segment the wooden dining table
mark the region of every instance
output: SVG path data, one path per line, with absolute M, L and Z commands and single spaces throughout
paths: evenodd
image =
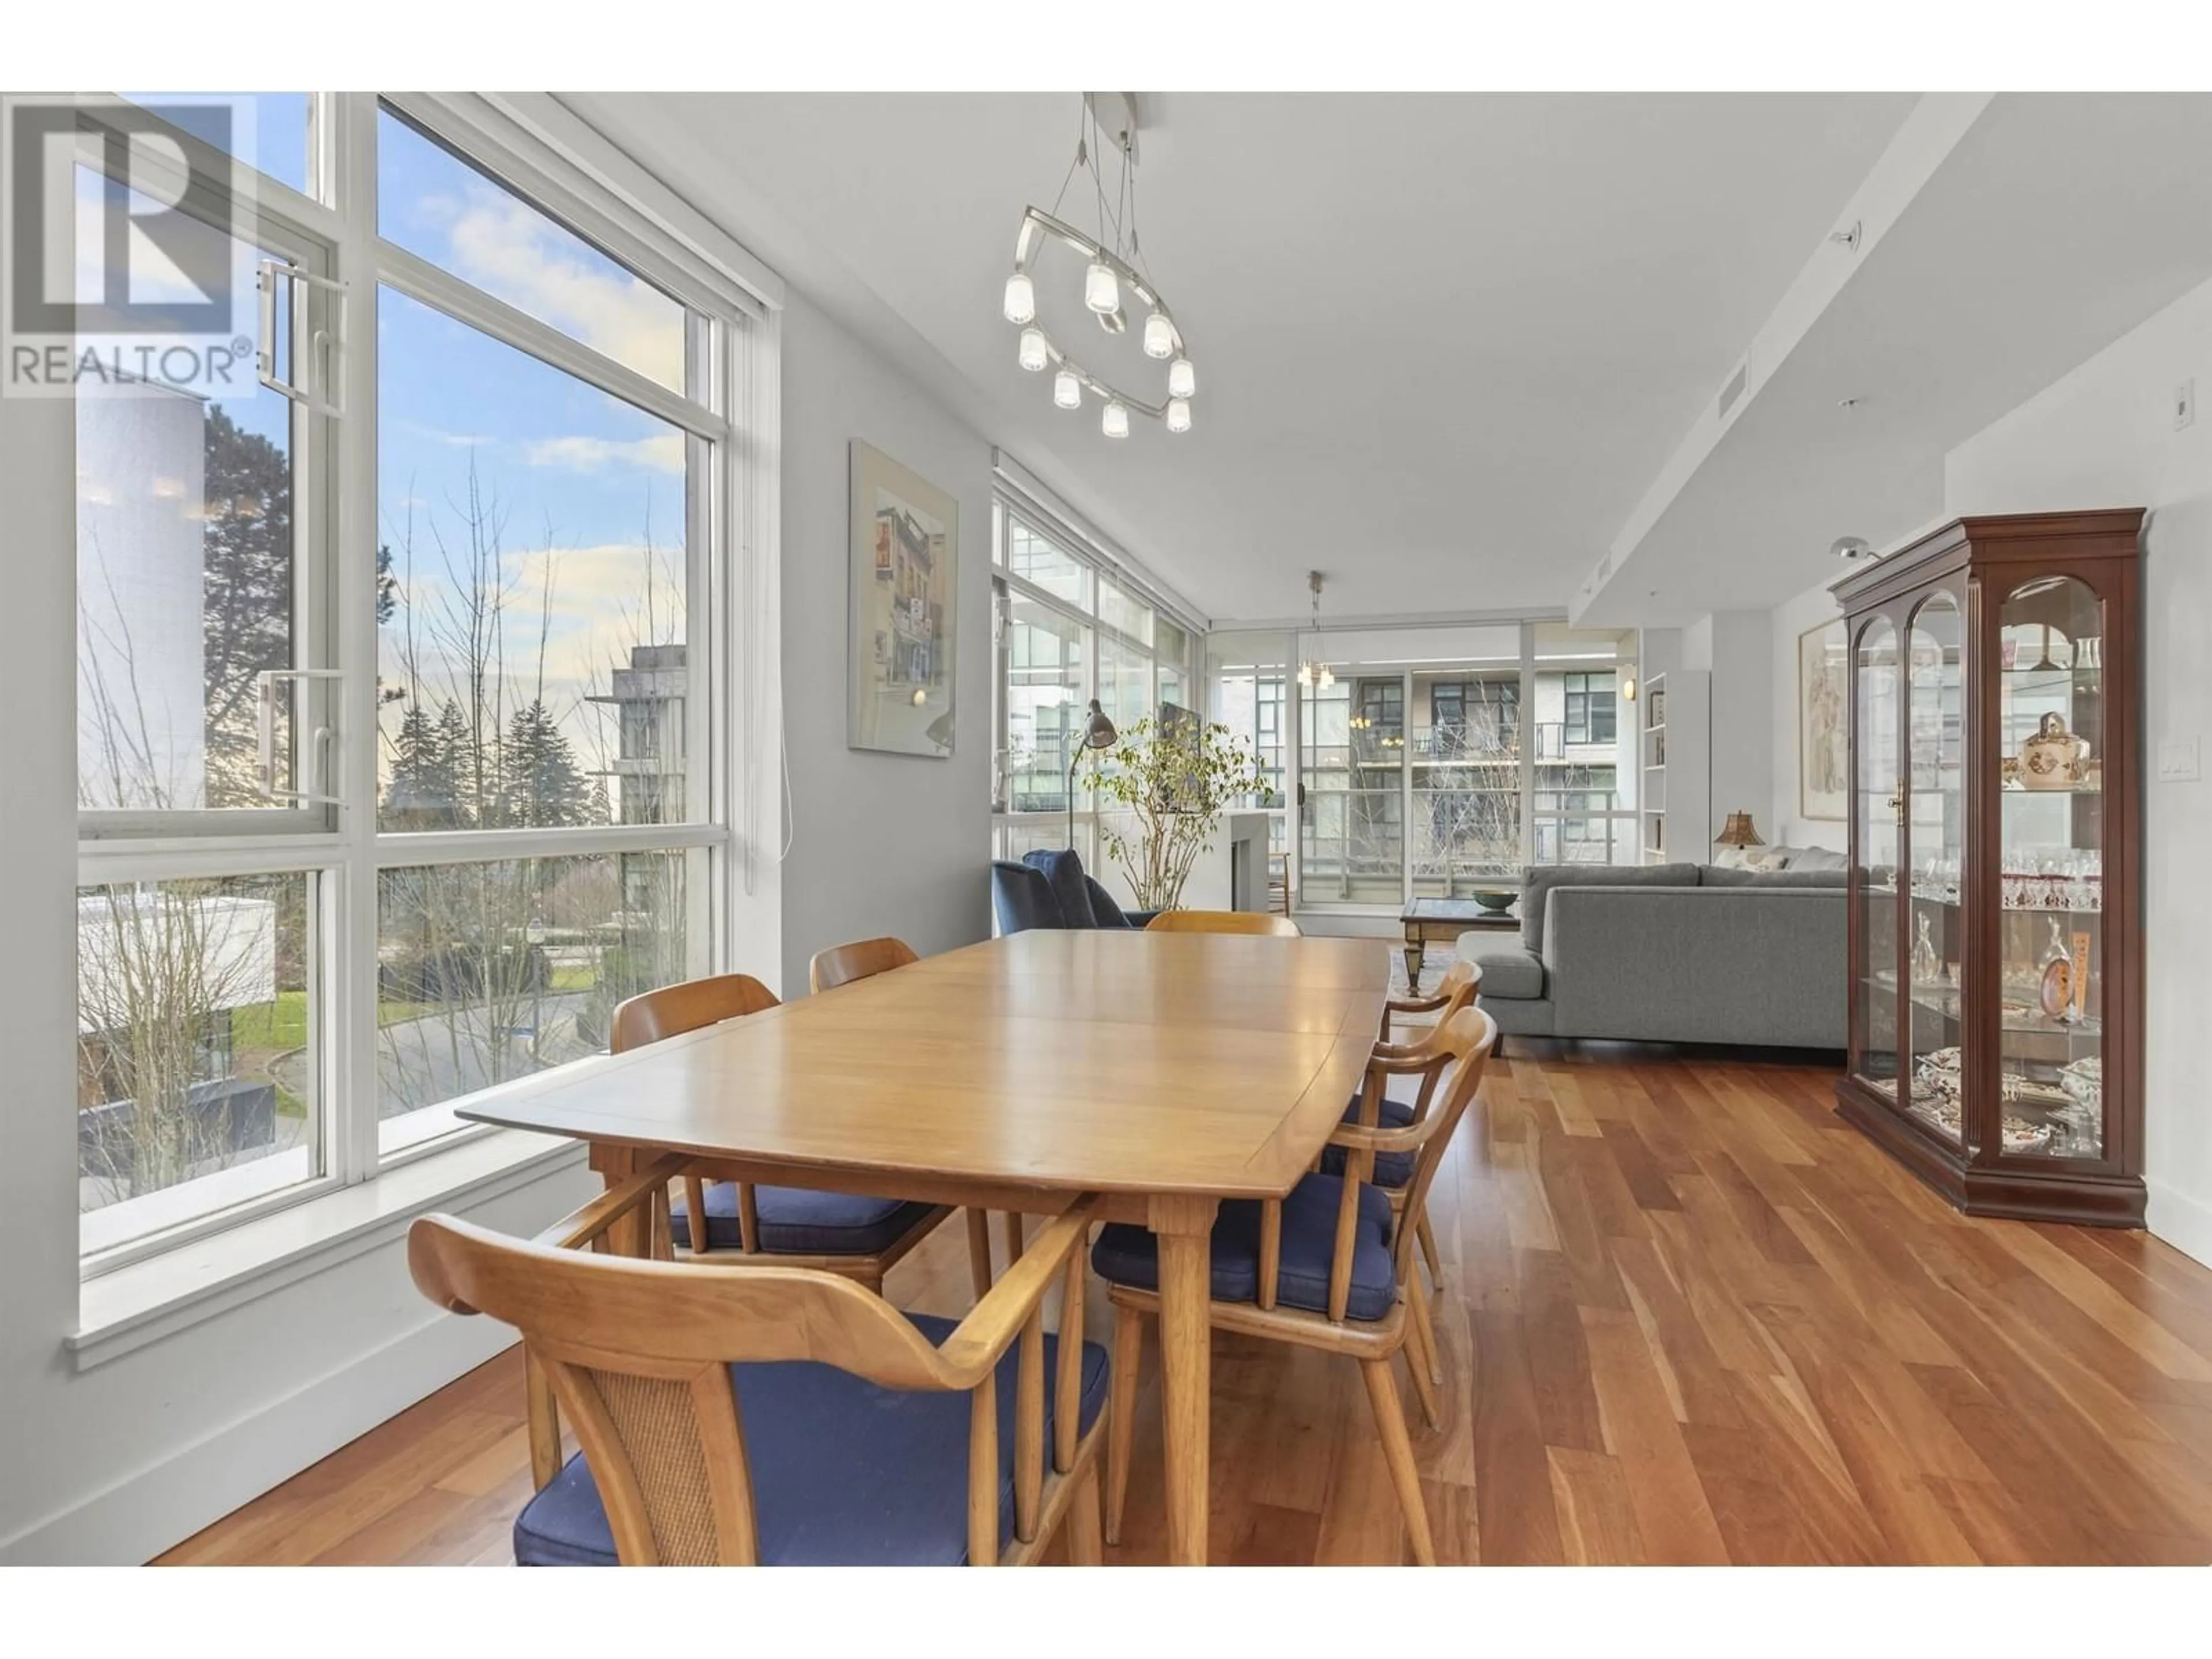
M 1207 1547 L 1210 1232 L 1223 1200 L 1281 1197 L 1309 1170 L 1361 1079 L 1389 989 L 1388 945 L 1382 940 L 1037 929 L 969 946 L 720 1024 L 501 1085 L 461 1109 L 465 1119 L 587 1140 L 593 1166 L 611 1186 L 652 1155 L 676 1150 L 714 1161 L 716 1176 L 1037 1215 L 1056 1214 L 1084 1193 L 1104 1195 L 1106 1219 L 1145 1225 L 1157 1235 L 1170 1560 L 1202 1565 Z

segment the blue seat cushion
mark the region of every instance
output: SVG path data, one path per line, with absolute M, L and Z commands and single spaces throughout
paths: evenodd
M 1088 880 L 1079 857 L 1073 849 L 1033 849 L 1024 855 L 1023 862 L 1042 873 L 1059 903 L 1062 925 L 1068 928 L 1093 928 L 1098 925 L 1090 894 Z
M 764 1565 L 949 1565 L 965 1562 L 969 1401 L 967 1393 L 893 1391 L 817 1361 L 791 1361 L 732 1365 L 757 1516 L 760 1561 Z M 523 1565 L 616 1565 L 615 1543 L 590 1471 L 580 1453 L 521 1511 L 513 1534 L 517 1564 Z M 1000 1546 L 1012 1536 L 1017 1343 L 1000 1361 L 998 1372 Z M 1108 1356 L 1097 1344 L 1083 1345 L 1079 1424 L 1086 1433 L 1097 1419 L 1107 1394 Z M 1045 1442 L 1052 1445 L 1057 1337 L 1045 1336 Z M 956 1327 L 951 1319 L 908 1315 L 927 1340 L 940 1346 Z
M 763 1252 L 833 1255 L 869 1255 L 889 1249 L 924 1218 L 933 1206 L 916 1202 L 763 1185 L 754 1188 Z M 708 1249 L 737 1250 L 742 1248 L 736 1185 L 728 1182 L 708 1184 L 704 1196 Z M 671 1235 L 678 1247 L 690 1247 L 690 1219 L 682 1199 L 672 1203 Z
M 1284 1200 L 1277 1297 L 1279 1304 L 1326 1314 L 1342 1178 L 1318 1173 L 1305 1176 Z M 1389 1240 L 1392 1217 L 1388 1198 L 1372 1186 L 1361 1186 L 1346 1316 L 1364 1322 L 1382 1320 L 1397 1298 Z M 1255 1302 L 1259 1291 L 1261 1204 L 1257 1200 L 1231 1200 L 1222 1203 L 1212 1237 L 1212 1296 L 1217 1301 Z M 1109 1282 L 1149 1290 L 1158 1288 L 1156 1239 L 1149 1229 L 1115 1223 L 1103 1229 L 1092 1253 L 1093 1269 Z
M 1412 1184 L 1419 1155 L 1413 1150 L 1376 1153 L 1371 1181 L 1376 1187 L 1398 1190 Z M 1404 1128 L 1414 1122 L 1414 1104 L 1385 1096 L 1378 1103 L 1378 1128 Z M 1341 1146 L 1325 1146 L 1319 1166 L 1322 1173 L 1340 1176 L 1345 1173 L 1349 1151 Z M 1358 1121 L 1362 1097 L 1355 1094 L 1343 1115 L 1342 1121 L 1350 1125 Z

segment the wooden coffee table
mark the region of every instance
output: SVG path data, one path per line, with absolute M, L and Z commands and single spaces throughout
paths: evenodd
M 1502 912 L 1486 908 L 1474 900 L 1426 897 L 1414 899 L 1401 915 L 1408 994 L 1418 995 L 1426 947 L 1431 941 L 1454 939 L 1463 932 L 1478 929 L 1510 929 L 1520 927 L 1520 920 L 1511 908 Z

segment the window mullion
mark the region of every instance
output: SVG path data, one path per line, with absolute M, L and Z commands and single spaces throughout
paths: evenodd
M 338 826 L 345 856 L 329 884 L 325 1000 L 333 1039 L 323 1044 L 332 1174 L 347 1185 L 374 1178 L 377 1156 L 377 872 L 374 857 L 377 811 L 378 653 L 374 563 L 378 538 L 377 471 L 378 330 L 375 309 L 376 102 L 373 94 L 337 93 L 325 99 L 333 200 L 343 228 L 337 251 L 337 269 L 356 312 L 344 365 L 347 419 L 337 423 L 336 557 L 330 562 L 337 583 L 338 665 L 347 672 L 338 684 L 344 702 L 338 750 L 343 779 Z
M 390 241 L 376 241 L 372 262 L 378 282 L 574 377 L 597 386 L 657 417 L 699 436 L 722 441 L 729 436 L 728 423 L 711 410 L 577 341 L 573 337 L 489 295 Z

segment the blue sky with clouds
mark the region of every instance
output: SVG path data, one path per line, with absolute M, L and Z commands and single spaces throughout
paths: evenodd
M 586 702 L 635 644 L 682 641 L 686 442 L 678 429 L 392 289 L 381 289 L 369 314 L 357 300 L 349 325 L 377 331 L 379 541 L 392 546 L 403 603 L 380 639 L 379 672 L 387 685 L 415 684 L 433 708 L 461 688 L 462 665 L 454 642 L 468 582 L 471 468 L 504 611 L 501 635 L 509 710 L 541 690 L 589 763 L 612 754 L 611 712 Z M 684 317 L 676 303 L 387 112 L 379 118 L 379 234 L 667 386 L 683 386 Z M 295 186 L 304 182 L 307 118 L 302 96 L 264 94 L 254 98 L 247 143 L 263 171 Z M 285 443 L 288 407 L 276 393 L 262 390 L 224 403 L 234 420 Z M 381 711 L 387 735 L 405 713 L 404 701 Z

